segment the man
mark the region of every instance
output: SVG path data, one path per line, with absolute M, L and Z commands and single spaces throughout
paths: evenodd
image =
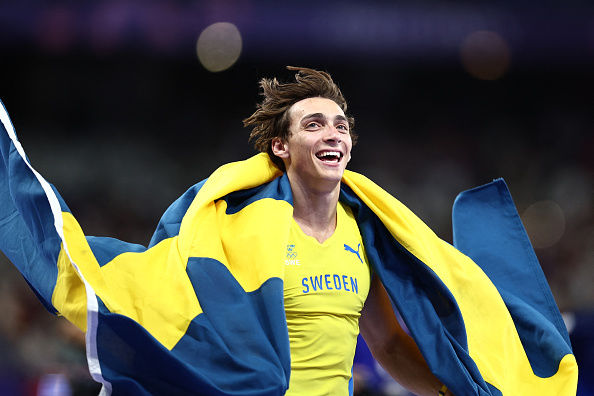
M 361 319 L 361 328 L 374 355 L 397 381 L 419 395 L 437 395 L 443 385 L 431 373 L 414 342 L 399 326 L 388 298 L 377 276 L 371 282 L 370 296 L 365 300 L 369 287 L 369 267 L 356 221 L 349 207 L 339 203 L 340 186 L 344 171 L 350 159 L 353 142 L 353 119 L 344 115 L 347 105 L 341 92 L 327 73 L 309 69 L 288 67 L 298 71 L 297 82 L 284 84 L 264 79 L 261 84 L 265 98 L 261 106 L 244 124 L 255 126 L 251 137 L 256 140 L 256 147 L 268 154 L 287 174 L 293 196 L 293 223 L 289 245 L 301 252 L 307 251 L 308 257 L 296 265 L 308 267 L 299 271 L 291 263 L 285 270 L 285 305 L 291 345 L 291 379 L 288 394 L 341 394 L 347 391 L 351 373 L 358 328 L 358 318 L 365 303 Z M 309 291 L 311 280 L 325 268 L 331 274 L 347 274 L 348 278 L 358 280 L 358 293 L 344 293 L 347 287 L 324 289 Z M 349 243 L 331 238 L 343 228 L 341 238 L 350 238 Z
M 106 394 L 245 395 L 314 394 L 348 394 L 359 312 L 361 331 L 378 361 L 400 382 L 418 394 L 494 395 L 575 394 L 577 368 L 566 333 L 541 271 L 526 246 L 526 237 L 502 180 L 460 195 L 455 206 L 455 241 L 473 260 L 439 238 L 403 205 L 363 176 L 346 170 L 353 142 L 352 120 L 345 115 L 346 103 L 328 74 L 312 70 L 298 69 L 295 84 L 279 84 L 274 80 L 263 80 L 265 100 L 245 124 L 253 125 L 257 148 L 264 152 L 245 161 L 224 165 L 207 179 L 192 187 L 166 210 L 148 247 L 130 244 L 108 238 L 86 237 L 60 195 L 30 166 L 6 112 L 1 111 L 0 214 L 0 247 L 19 269 L 48 310 L 63 315 L 86 333 L 89 369 Z M 404 333 L 396 321 L 392 302 L 398 308 L 415 341 Z

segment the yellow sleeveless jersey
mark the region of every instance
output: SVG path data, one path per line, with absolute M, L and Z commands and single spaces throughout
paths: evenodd
M 286 395 L 349 395 L 352 367 L 358 332 L 358 320 L 369 291 L 371 274 L 364 250 L 361 236 L 356 221 L 350 208 L 339 203 L 336 229 L 333 235 L 321 244 L 314 238 L 306 235 L 293 219 L 286 253 L 284 287 L 285 308 L 288 327 L 291 353 L 291 373 L 289 387 Z

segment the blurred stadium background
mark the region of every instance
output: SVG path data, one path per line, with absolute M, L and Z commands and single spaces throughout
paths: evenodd
M 578 395 L 594 395 L 592 379 L 594 308 L 594 2 L 582 0 L 547 2 L 425 0 L 417 1 L 311 1 L 291 2 L 235 0 L 198 1 L 176 0 L 60 1 L 0 1 L 0 96 L 34 167 L 57 187 L 88 235 L 106 235 L 146 245 L 159 218 L 172 201 L 223 163 L 243 159 L 254 154 L 241 120 L 252 113 L 259 99 L 257 83 L 261 77 L 290 78 L 285 65 L 305 66 L 329 71 L 345 93 L 360 137 L 349 169 L 366 174 L 410 207 L 444 239 L 451 241 L 451 206 L 457 193 L 503 176 L 509 186 L 557 302 L 566 318 L 581 371 Z M 86 369 L 83 336 L 66 322 L 46 313 L 4 255 L 0 256 L 0 395 L 86 395 L 98 392 Z M 385 380 L 361 350 L 358 378 L 369 386 L 359 394 L 405 395 L 397 385 Z

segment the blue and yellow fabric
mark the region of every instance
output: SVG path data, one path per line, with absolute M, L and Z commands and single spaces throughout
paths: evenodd
M 68 319 L 86 332 L 89 367 L 94 378 L 103 384 L 103 393 L 118 395 L 138 394 L 283 395 L 290 375 L 289 343 L 283 303 L 284 251 L 292 217 L 292 195 L 288 180 L 264 154 L 220 167 L 209 178 L 192 187 L 167 209 L 147 247 L 103 237 L 86 237 L 56 189 L 32 168 L 2 105 L 0 181 L 0 248 L 19 270 L 47 309 Z M 344 175 L 340 199 L 351 206 L 358 220 L 369 260 L 391 296 L 434 374 L 457 395 L 570 395 L 576 393 L 577 367 L 563 322 L 503 180 L 461 194 L 454 206 L 455 244 L 460 250 L 441 240 L 407 208 L 364 176 L 348 171 Z

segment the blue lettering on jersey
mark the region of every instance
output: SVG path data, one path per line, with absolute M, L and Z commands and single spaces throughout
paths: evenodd
M 330 274 L 326 274 L 325 277 L 325 282 L 327 291 L 328 290 L 332 290 L 332 286 L 331 288 L 329 278 L 331 276 Z
M 358 289 L 357 280 L 358 279 L 350 277 L 351 283 L 351 285 L 353 292 L 358 294 Z
M 305 294 L 311 291 L 336 290 L 341 290 L 346 292 L 350 292 L 358 294 L 358 282 L 357 278 L 350 277 L 346 275 L 330 274 L 324 274 L 322 275 L 302 278 L 303 293 Z
M 340 290 L 342 286 L 341 283 L 341 279 L 339 275 L 335 274 L 333 276 L 334 284 L 334 288 L 338 290 Z
M 308 293 L 309 291 L 309 285 L 307 283 L 308 278 L 303 278 L 302 280 L 302 284 L 304 288 L 303 291 L 303 293 Z
M 310 279 L 312 283 L 313 290 L 316 291 L 319 289 L 322 290 L 322 281 L 323 275 L 320 275 L 318 279 L 318 277 L 310 277 Z

